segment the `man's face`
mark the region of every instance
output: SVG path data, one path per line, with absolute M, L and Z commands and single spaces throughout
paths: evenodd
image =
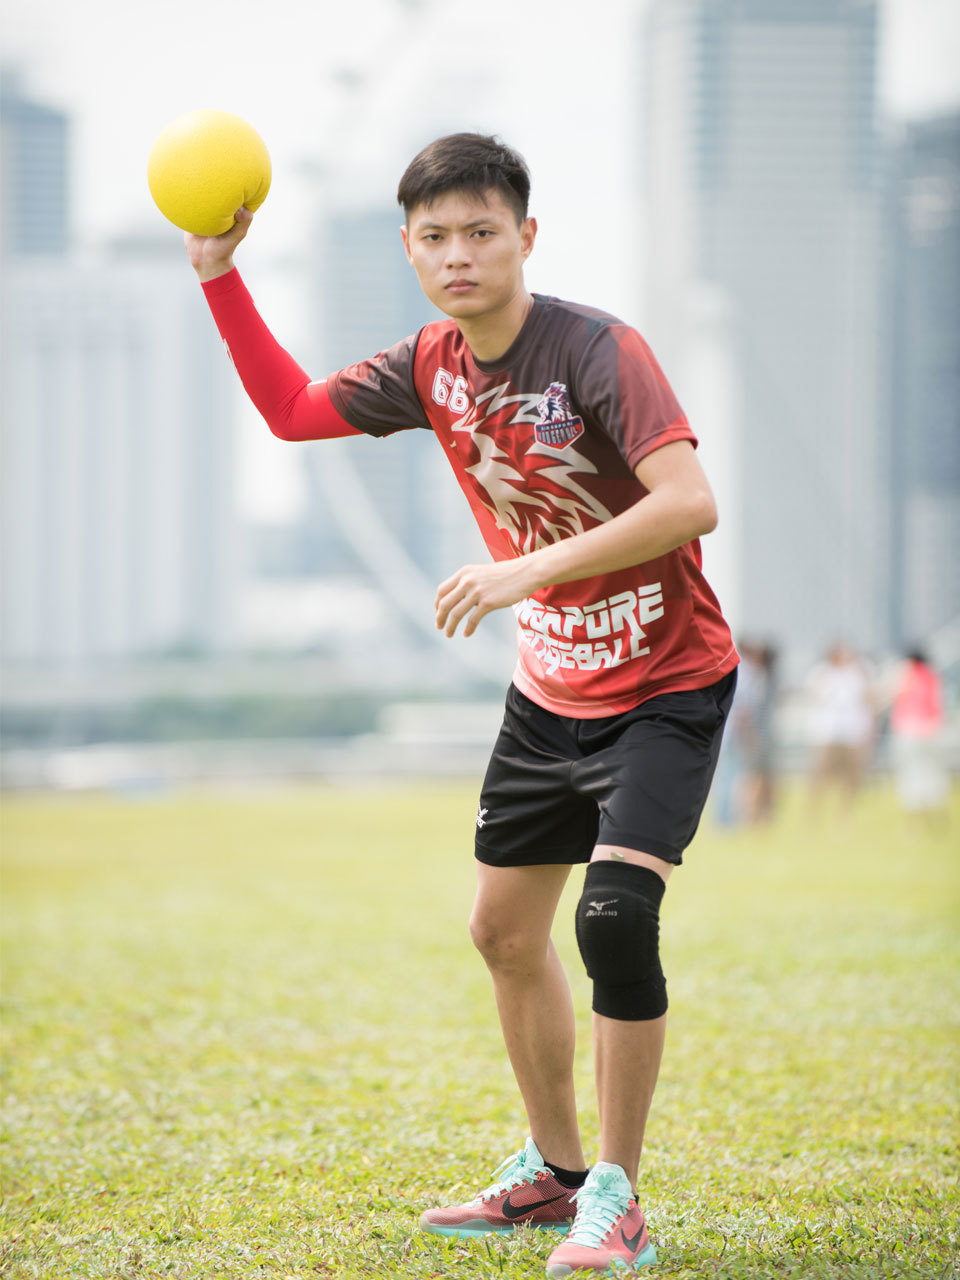
M 512 208 L 498 191 L 490 190 L 483 199 L 472 193 L 455 191 L 442 196 L 429 206 L 422 205 L 412 210 L 402 233 L 407 255 L 415 269 L 423 292 L 439 309 L 454 319 L 476 319 L 504 308 L 523 290 L 522 265 L 532 249 L 536 233 L 536 221 L 529 217 L 519 224 Z

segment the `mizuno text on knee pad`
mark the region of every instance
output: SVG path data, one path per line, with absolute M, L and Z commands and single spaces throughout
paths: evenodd
M 583 892 L 576 912 L 576 936 L 586 969 L 594 984 L 593 1010 L 604 1016 L 625 1021 L 649 1020 L 663 1015 L 667 1008 L 666 984 L 659 956 L 659 910 L 665 887 L 663 879 L 651 868 L 617 861 L 595 861 L 588 865 Z

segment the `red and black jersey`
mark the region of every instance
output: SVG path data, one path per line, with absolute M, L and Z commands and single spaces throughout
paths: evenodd
M 333 406 L 354 428 L 379 435 L 407 427 L 430 426 L 440 440 L 493 557 L 500 561 L 590 529 L 626 510 L 647 492 L 632 470 L 646 454 L 672 441 L 696 439 L 652 353 L 636 331 L 602 312 L 539 295 L 513 346 L 495 363 L 475 359 L 454 320 L 433 323 L 373 359 L 336 373 L 326 382 Z M 559 714 L 591 718 L 623 711 L 657 693 L 712 684 L 735 666 L 738 658 L 716 600 L 702 576 L 699 544 L 695 541 L 648 563 L 589 579 L 547 587 L 515 607 L 521 637 L 514 682 L 530 699 Z
M 204 287 L 218 324 L 251 395 L 278 434 L 271 415 L 282 410 L 293 438 L 308 438 L 307 417 L 315 416 L 318 437 L 354 430 L 378 436 L 409 428 L 432 428 L 443 447 L 494 559 L 503 560 L 585 531 L 627 510 L 647 492 L 632 470 L 645 455 L 670 442 L 696 439 L 652 353 L 636 331 L 603 312 L 539 295 L 513 345 L 497 362 L 477 361 L 453 320 L 435 322 L 375 357 L 331 375 L 324 384 L 312 383 L 274 342 L 236 279 L 226 276 Z M 544 588 L 514 607 L 519 626 L 519 653 L 513 683 L 537 704 L 562 715 L 594 718 L 621 712 L 659 693 L 711 685 L 737 665 L 738 657 L 718 604 L 702 574 L 698 540 L 654 560 L 607 574 Z M 277 411 L 264 388 L 263 361 L 276 367 Z M 247 350 L 259 349 L 263 358 L 254 375 Z M 311 398 L 314 406 L 297 421 L 297 404 Z

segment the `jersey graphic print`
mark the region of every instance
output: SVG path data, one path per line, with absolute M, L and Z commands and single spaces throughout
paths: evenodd
M 581 483 L 580 477 L 598 474 L 596 465 L 570 445 L 583 431 L 582 419 L 570 417 L 565 386 L 553 382 L 546 394 L 507 394 L 509 384 L 502 384 L 479 395 L 467 413 L 453 424 L 453 432 L 465 436 L 460 458 L 469 457 L 464 470 L 474 479 L 480 498 L 501 529 L 522 555 L 611 519 L 612 512 Z M 539 430 L 572 427 L 576 422 L 580 430 L 562 445 L 547 443 Z M 545 415 L 555 411 L 565 415 L 564 423 L 545 424 Z
M 552 382 L 537 405 L 540 420 L 535 426 L 536 439 L 542 444 L 564 448 L 582 435 L 584 431 L 583 418 L 572 414 L 569 404 L 569 398 L 565 384 L 558 382 Z
M 494 560 L 508 560 L 591 530 L 632 508 L 647 492 L 635 469 L 651 451 L 679 441 L 694 444 L 696 439 L 660 368 L 638 332 L 602 312 L 538 295 L 514 344 L 498 361 L 477 361 L 455 321 L 437 321 L 371 359 L 330 376 L 331 402 L 347 423 L 374 436 L 429 425 L 437 436 Z M 706 687 L 726 674 L 738 661 L 729 631 L 701 570 L 699 544 L 695 540 L 656 558 L 574 581 L 545 586 L 514 606 L 519 638 L 514 685 L 540 706 L 561 715 L 589 718 L 617 714 L 660 692 Z
M 595 602 L 557 608 L 532 598 L 526 599 L 514 606 L 522 640 L 535 654 L 549 676 L 561 670 L 597 671 L 620 666 L 630 661 L 651 654 L 646 627 L 664 616 L 664 598 L 661 582 L 655 582 L 619 592 Z

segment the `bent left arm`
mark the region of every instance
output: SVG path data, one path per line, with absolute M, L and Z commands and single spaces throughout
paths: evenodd
M 465 566 L 439 586 L 435 603 L 437 628 L 452 637 L 463 620 L 465 637 L 471 635 L 487 612 L 514 604 L 546 586 L 600 575 L 652 560 L 716 528 L 717 512 L 712 492 L 690 441 L 680 439 L 653 451 L 638 462 L 634 473 L 649 492 L 625 512 L 594 528 L 512 560 Z

